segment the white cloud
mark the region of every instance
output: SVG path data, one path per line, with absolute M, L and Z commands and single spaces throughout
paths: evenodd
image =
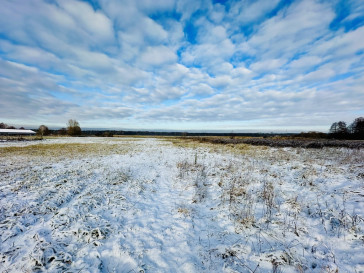
M 249 69 L 245 67 L 238 67 L 234 69 L 233 70 L 231 73 L 234 77 L 237 77 L 244 78 L 251 75 L 252 73 L 253 72 Z
M 197 11 L 202 9 L 202 7 L 205 7 L 209 5 L 209 1 L 203 0 L 204 1 L 186 0 L 179 0 L 181 1 L 177 1 L 177 5 L 176 10 L 182 14 L 181 20 L 184 21 L 186 21 L 190 19 L 191 15 Z
M 58 0 L 57 2 L 60 7 L 64 9 L 67 13 L 71 15 L 73 19 L 77 22 L 77 25 L 81 25 L 87 32 L 91 34 L 93 38 L 98 39 L 104 40 L 108 41 L 113 40 L 114 36 L 113 29 L 113 25 L 109 18 L 105 16 L 106 15 L 99 11 L 94 11 L 92 7 L 87 3 L 75 0 Z M 64 14 L 61 19 L 65 18 Z
M 175 7 L 176 4 L 175 1 L 169 0 L 138 0 L 137 2 L 136 0 L 136 4 L 140 10 L 146 11 L 147 13 L 162 12 L 166 12 L 173 11 Z
M 235 1 L 230 9 L 231 11 L 229 15 L 235 19 L 238 23 L 243 24 L 249 23 L 260 19 L 264 18 L 268 12 L 272 11 L 277 5 L 281 0 L 260 0 L 258 1 Z
M 167 47 L 163 46 L 157 46 L 155 47 L 147 47 L 143 53 L 141 54 L 140 59 L 141 62 L 143 66 L 143 64 L 155 66 L 159 66 L 165 64 L 169 64 L 175 62 L 177 59 L 177 55 L 171 50 Z
M 213 7 L 209 14 L 209 19 L 216 24 L 220 24 L 226 15 L 226 11 L 224 6 L 218 3 L 216 3 Z
M 285 59 L 266 59 L 266 60 L 253 63 L 250 67 L 251 70 L 257 73 L 260 73 L 275 70 L 279 68 L 285 64 L 287 60 Z
M 0 12 L 0 84 L 1 116 L 16 120 L 23 117 L 33 108 L 34 112 L 33 119 L 39 121 L 43 119 L 59 124 L 57 119 L 78 118 L 85 124 L 96 124 L 94 119 L 110 126 L 114 123 L 126 118 L 125 123 L 156 125 L 163 121 L 176 127 L 179 121 L 188 127 L 205 122 L 221 127 L 227 124 L 243 127 L 249 124 L 284 126 L 289 123 L 289 116 L 297 124 L 309 124 L 307 116 L 316 116 L 316 126 L 340 116 L 353 117 L 362 111 L 364 62 L 364 27 L 350 22 L 363 15 L 358 1 L 351 1 L 348 5 L 350 13 L 333 31 L 331 25 L 336 16 L 337 7 L 328 1 L 303 0 L 285 4 L 275 13 L 270 14 L 282 1 L 234 1 L 221 4 L 210 1 L 177 1 L 161 0 L 119 1 L 99 0 L 96 10 L 87 2 L 72 0 L 51 2 L 42 0 L 12 1 L 4 0 Z
M 328 32 L 328 26 L 335 16 L 331 6 L 325 3 L 318 3 L 312 0 L 294 2 L 287 10 L 278 12 L 278 15 L 264 22 L 255 35 L 252 36 L 247 42 L 248 52 L 256 55 L 261 59 L 269 58 L 290 57 L 299 52 L 305 52 L 306 46 Z
M 350 0 L 346 3 L 350 6 L 351 12 L 344 20 L 345 22 L 354 20 L 359 19 L 364 17 L 364 5 L 363 5 L 361 0 Z
M 232 80 L 230 76 L 228 75 L 224 75 L 222 76 L 218 76 L 209 80 L 210 85 L 216 88 L 225 88 L 231 84 L 232 84 Z
M 303 71 L 313 67 L 323 62 L 323 59 L 317 56 L 308 55 L 304 55 L 304 56 L 298 59 L 292 61 L 289 65 L 290 68 L 293 69 Z
M 192 86 L 191 89 L 192 92 L 191 93 L 192 96 L 204 96 L 213 95 L 216 91 L 209 85 L 205 83 L 201 83 L 196 86 Z
M 230 58 L 234 52 L 235 48 L 234 44 L 227 38 L 219 43 L 213 44 L 215 43 L 209 43 L 196 45 L 192 46 L 182 54 L 182 62 L 188 65 L 192 65 L 196 64 L 203 65 L 207 69 L 212 65 L 216 63 L 221 62 Z
M 334 37 L 330 37 L 330 39 L 322 41 L 317 42 L 317 45 L 312 51 L 313 54 L 328 55 L 337 58 L 351 56 L 359 51 L 364 49 L 364 26 L 357 29 L 347 33 L 340 33 Z

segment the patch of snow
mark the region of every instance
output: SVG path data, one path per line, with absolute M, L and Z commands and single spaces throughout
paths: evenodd
M 112 138 L 61 138 L 42 141 L 36 144 L 92 143 L 130 145 L 130 152 L 123 154 L 92 155 L 77 159 L 67 158 L 43 158 L 29 156 L 21 157 L 10 156 L 1 158 L 0 183 L 0 272 L 43 271 L 102 272 L 333 272 L 337 269 L 341 272 L 360 272 L 364 270 L 364 205 L 363 150 L 328 148 L 320 150 L 307 150 L 300 148 L 267 148 L 255 147 L 246 153 L 234 153 L 222 150 L 213 150 L 204 145 L 197 148 L 179 147 L 157 139 L 132 139 L 116 140 Z M 34 145 L 27 143 L 0 143 L 0 147 Z

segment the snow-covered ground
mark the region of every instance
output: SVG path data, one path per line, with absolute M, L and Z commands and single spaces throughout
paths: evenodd
M 364 151 L 334 148 L 317 149 L 256 147 L 245 145 L 232 147 L 206 144 L 194 144 L 177 141 L 177 146 L 166 140 L 147 138 L 61 138 L 36 142 L 0 143 L 0 272 L 278 272 L 364 272 Z

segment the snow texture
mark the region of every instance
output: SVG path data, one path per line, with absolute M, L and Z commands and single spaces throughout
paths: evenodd
M 0 272 L 253 272 L 364 272 L 364 151 L 339 148 L 327 148 L 316 150 L 297 148 L 273 148 L 248 146 L 239 153 L 219 145 L 173 145 L 170 141 L 148 138 L 135 139 L 97 138 L 60 138 L 34 143 L 0 143 Z M 4 152 L 8 148 L 17 147 L 25 148 L 34 145 L 71 144 L 73 143 L 105 145 L 110 144 L 127 147 L 127 152 L 92 153 L 80 156 L 44 156 Z

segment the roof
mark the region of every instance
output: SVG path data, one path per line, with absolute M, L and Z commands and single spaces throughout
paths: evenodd
M 0 135 L 1 133 L 12 134 L 35 134 L 35 132 L 31 130 L 19 129 L 0 129 Z

